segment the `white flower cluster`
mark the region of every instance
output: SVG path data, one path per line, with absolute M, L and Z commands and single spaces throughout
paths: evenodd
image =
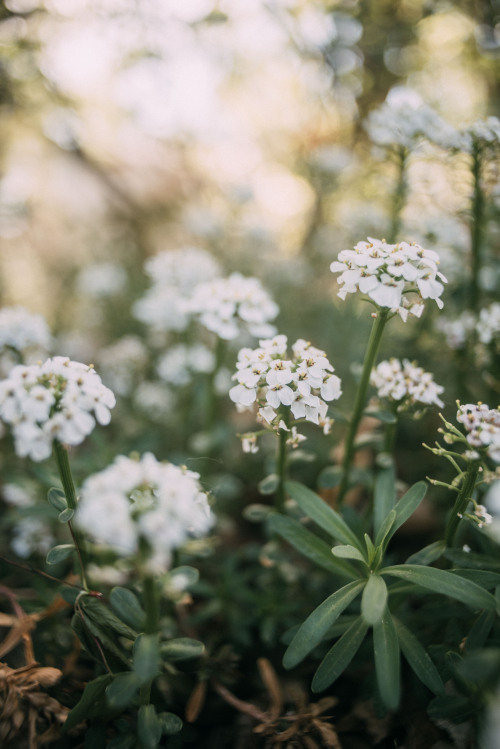
M 260 347 L 256 349 L 244 348 L 238 353 L 237 372 L 232 376 L 238 383 L 229 392 L 230 397 L 240 410 L 252 409 L 257 403 L 259 419 L 272 426 L 289 431 L 284 416 L 284 407 L 289 408 L 294 419 L 306 420 L 321 426 L 328 432 L 332 421 L 326 417 L 328 408 L 326 401 L 337 400 L 341 394 L 341 380 L 333 373 L 334 369 L 323 352 L 301 338 L 293 344 L 291 358 L 287 354 L 287 336 L 279 335 L 271 339 L 259 341 Z M 248 441 L 244 445 L 249 451 L 254 452 L 255 443 L 250 436 L 245 436 Z M 292 438 L 297 444 L 301 437 L 292 433 Z
M 457 143 L 458 136 L 454 128 L 443 120 L 434 109 L 425 104 L 418 93 L 405 87 L 399 86 L 390 90 L 384 103 L 370 113 L 366 121 L 365 126 L 372 142 L 381 146 L 400 146 L 411 150 L 423 139 L 445 148 L 453 146 Z
M 438 318 L 435 323 L 436 329 L 444 334 L 448 346 L 454 350 L 465 348 L 472 332 L 476 326 L 476 319 L 473 313 L 466 310 L 457 318 L 453 320 L 442 317 Z
M 233 273 L 228 278 L 209 281 L 198 285 L 188 303 L 187 308 L 207 329 L 213 331 L 222 339 L 229 340 L 237 338 L 246 330 L 253 336 L 271 337 L 276 333 L 276 328 L 268 322 L 277 316 L 279 308 L 264 289 L 258 279 L 251 277 L 245 277 L 238 273 Z
M 495 462 L 500 463 L 500 409 L 491 409 L 486 404 L 480 403 L 476 405 L 472 404 L 459 405 L 457 416 L 457 421 L 465 427 L 467 441 L 472 448 L 484 448 L 488 456 Z
M 476 327 L 481 343 L 485 344 L 489 344 L 493 342 L 500 344 L 500 303 L 494 302 L 489 306 L 480 310 L 479 319 Z
M 438 397 L 445 389 L 441 386 L 436 384 L 431 373 L 426 372 L 420 367 L 406 359 L 402 362 L 395 358 L 380 362 L 372 372 L 370 378 L 370 383 L 377 388 L 379 398 L 386 398 L 393 402 L 398 404 L 399 411 L 420 405 L 427 406 L 436 405 L 442 408 L 445 403 Z
M 191 536 L 198 537 L 207 534 L 214 522 L 208 503 L 207 496 L 201 489 L 198 474 L 181 467 L 165 462 L 159 462 L 153 454 L 147 452 L 138 460 L 119 455 L 109 467 L 87 479 L 82 486 L 80 502 L 74 522 L 97 542 L 109 547 L 121 556 L 140 553 L 146 556 L 140 561 L 150 573 L 160 573 L 166 570 L 171 560 L 172 551 L 182 546 Z
M 111 262 L 99 262 L 86 265 L 78 274 L 76 281 L 78 291 L 86 296 L 96 299 L 103 299 L 117 295 L 124 291 L 127 283 L 127 274 L 123 266 L 117 263 Z
M 35 461 L 44 460 L 50 456 L 54 439 L 66 445 L 79 445 L 92 431 L 97 421 L 104 425 L 110 422 L 110 410 L 115 404 L 115 397 L 112 391 L 102 384 L 101 379 L 91 367 L 64 357 L 54 357 L 41 364 L 28 366 L 20 365 L 14 367 L 7 379 L 0 382 L 0 419 L 11 426 L 14 438 L 16 453 L 21 457 L 29 456 Z
M 461 132 L 460 145 L 460 149 L 470 153 L 477 148 L 496 148 L 500 147 L 500 121 L 497 117 L 491 116 L 483 120 L 479 120 L 468 127 Z
M 138 380 L 143 376 L 148 364 L 148 350 L 140 338 L 134 335 L 126 335 L 116 341 L 111 345 L 100 350 L 97 357 L 100 372 L 116 394 L 122 396 L 127 396 L 131 394 Z
M 444 306 L 441 297 L 447 279 L 438 271 L 439 257 L 436 252 L 426 249 L 415 243 L 401 242 L 397 244 L 389 244 L 384 241 L 369 237 L 367 241 L 361 241 L 351 250 L 344 250 L 339 253 L 338 260 L 329 265 L 332 272 L 341 272 L 338 283 L 343 285 L 338 295 L 341 299 L 358 290 L 368 296 L 377 306 L 389 309 L 399 314 L 403 321 L 407 321 L 408 313 L 420 317 L 424 307 L 423 299 L 434 299 L 440 309 Z M 417 294 L 417 301 L 411 302 L 408 298 L 408 291 Z
M 51 337 L 47 324 L 42 316 L 31 313 L 22 306 L 13 306 L 0 309 L 0 376 L 6 377 L 13 366 L 20 363 L 29 364 L 40 358 L 45 358 L 51 345 Z
M 220 267 L 212 255 L 203 249 L 189 247 L 176 250 L 162 252 L 146 261 L 145 270 L 152 283 L 145 295 L 134 304 L 133 314 L 140 320 L 158 331 L 184 331 L 189 324 L 190 314 L 186 308 L 185 303 L 196 286 L 203 281 L 217 277 L 220 273 Z
M 170 347 L 167 351 L 160 359 L 157 365 L 157 371 L 160 378 L 168 384 L 176 386 L 182 386 L 191 383 L 193 374 L 198 373 L 209 373 L 213 371 L 215 367 L 215 357 L 212 351 L 202 344 L 196 344 L 189 346 L 185 344 L 178 344 Z

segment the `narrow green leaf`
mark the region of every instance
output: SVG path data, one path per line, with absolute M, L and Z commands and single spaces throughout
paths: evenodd
M 256 503 L 254 503 L 245 507 L 242 514 L 245 520 L 249 522 L 256 523 L 260 523 L 264 521 L 274 510 L 273 506 Z
M 124 622 L 134 630 L 140 632 L 144 630 L 146 616 L 136 595 L 128 589 L 117 586 L 112 589 L 110 593 L 110 605 L 116 615 Z
M 408 520 L 418 507 L 423 499 L 427 491 L 427 485 L 423 480 L 413 485 L 396 504 L 394 508 L 396 512 L 396 518 L 386 539 L 387 543 L 396 531 Z
M 380 471 L 375 481 L 373 515 L 374 533 L 377 536 L 384 522 L 396 503 L 395 473 L 393 465 Z
M 163 734 L 168 736 L 173 735 L 180 732 L 183 726 L 183 722 L 180 717 L 172 713 L 168 712 L 163 712 L 158 715 L 161 726 Z
M 400 694 L 400 662 L 399 645 L 395 627 L 389 611 L 386 607 L 384 614 L 373 626 L 373 640 L 375 667 L 378 687 L 382 700 L 389 709 L 395 710 L 399 704 Z
M 158 674 L 160 670 L 160 652 L 158 638 L 157 634 L 141 634 L 134 643 L 133 654 L 133 669 L 142 684 L 152 681 Z
M 375 540 L 375 546 L 379 549 L 379 553 L 383 553 L 384 548 L 386 545 L 386 541 L 396 519 L 396 512 L 393 508 L 386 517 L 380 526 L 376 535 Z
M 491 572 L 486 570 L 472 569 L 454 569 L 449 571 L 456 576 L 468 580 L 485 589 L 493 589 L 500 585 L 500 574 L 496 572 Z
M 365 584 L 365 580 L 356 580 L 348 584 L 330 596 L 311 613 L 301 626 L 286 651 L 283 660 L 284 667 L 288 669 L 292 668 L 305 658 L 321 640 L 328 629 L 361 591 Z
M 68 507 L 67 508 L 60 512 L 58 516 L 58 521 L 62 523 L 66 523 L 70 521 L 73 517 L 76 511 Z
M 364 537 L 366 547 L 368 563 L 371 564 L 375 556 L 376 551 L 373 543 L 369 535 L 365 532 Z
M 382 616 L 386 606 L 388 594 L 387 587 L 382 577 L 376 574 L 371 574 L 363 591 L 361 602 L 361 613 L 363 618 L 367 624 L 372 625 L 379 621 Z
M 407 661 L 417 676 L 435 695 L 444 694 L 444 685 L 440 676 L 433 662 L 425 649 L 411 631 L 407 628 L 397 619 L 393 616 L 393 621 L 395 626 L 401 649 Z
M 63 733 L 65 733 L 87 718 L 93 707 L 102 700 L 107 687 L 114 677 L 110 674 L 106 674 L 98 677 L 92 681 L 88 682 L 78 703 L 71 710 L 62 728 Z
M 138 714 L 138 719 L 137 723 L 138 735 L 140 741 L 143 749 L 155 749 L 158 747 L 162 733 L 162 724 L 157 714 L 153 704 L 141 705 Z
M 279 483 L 279 476 L 276 474 L 270 474 L 259 482 L 258 487 L 259 493 L 265 496 L 274 494 L 277 490 Z
M 366 416 L 377 419 L 382 422 L 386 424 L 395 424 L 397 421 L 397 417 L 393 412 L 385 410 L 368 410 L 364 412 Z
M 332 547 L 331 551 L 334 556 L 338 558 L 351 559 L 361 561 L 366 567 L 367 563 L 366 555 L 364 555 L 356 548 L 351 545 L 340 545 Z
M 102 663 L 102 659 L 101 648 L 105 651 L 108 661 L 111 654 L 127 667 L 131 664 L 128 656 L 120 647 L 117 641 L 116 633 L 106 629 L 81 612 L 73 617 L 72 625 L 85 648 L 98 662 Z M 96 639 L 100 645 L 100 649 L 95 641 Z
M 465 643 L 465 651 L 468 653 L 474 650 L 484 647 L 489 634 L 496 618 L 495 613 L 496 612 L 483 610 L 478 616 L 467 636 Z
M 311 687 L 312 691 L 316 693 L 322 691 L 332 684 L 344 671 L 350 663 L 361 645 L 369 628 L 365 621 L 361 617 L 357 617 L 356 619 L 338 641 L 333 646 L 323 659 L 314 676 Z
M 278 513 L 275 513 L 268 518 L 268 525 L 271 532 L 276 533 L 282 537 L 304 556 L 328 571 L 350 580 L 359 578 L 357 571 L 348 563 L 333 557 L 330 546 L 311 532 L 306 529 L 296 520 Z
M 363 550 L 362 543 L 349 527 L 342 517 L 335 511 L 314 492 L 298 482 L 291 481 L 285 483 L 285 488 L 288 493 L 297 503 L 309 518 L 311 518 L 317 525 L 342 543 L 354 546 L 361 551 Z
M 84 611 L 86 616 L 101 628 L 110 631 L 128 639 L 135 640 L 138 633 L 127 625 L 123 620 L 119 618 L 109 609 L 105 603 L 91 596 L 86 596 L 80 599 L 80 605 Z
M 440 695 L 431 701 L 427 709 L 428 715 L 434 720 L 438 719 L 450 721 L 454 723 L 459 723 L 467 721 L 472 718 L 477 716 L 477 706 L 472 703 L 470 699 L 464 696 L 456 695 Z
M 496 604 L 494 597 L 478 585 L 449 571 L 417 565 L 397 565 L 382 569 L 380 574 L 386 574 L 401 578 L 416 585 L 441 594 L 457 599 L 473 609 L 494 609 Z
M 64 493 L 61 489 L 55 488 L 49 488 L 47 496 L 48 502 L 59 512 L 63 511 L 68 507 L 66 497 Z
M 488 555 L 471 552 L 467 552 L 460 549 L 451 548 L 447 548 L 444 554 L 445 557 L 459 567 L 463 567 L 471 569 L 485 569 L 491 571 L 500 572 L 500 559 Z
M 73 554 L 76 549 L 73 544 L 63 544 L 51 548 L 47 554 L 46 560 L 47 564 L 56 564 L 66 559 Z
M 106 687 L 106 698 L 110 707 L 113 709 L 121 710 L 133 704 L 138 694 L 141 682 L 137 674 L 130 672 L 123 672 L 115 675 L 113 681 Z
M 427 566 L 431 564 L 441 557 L 446 547 L 446 543 L 443 539 L 430 544 L 416 552 L 406 559 L 406 564 L 415 564 Z
M 342 470 L 341 466 L 328 466 L 320 472 L 317 481 L 318 487 L 326 489 L 330 488 L 334 488 L 340 485 L 342 478 Z
M 195 639 L 185 637 L 181 638 L 175 638 L 161 645 L 160 650 L 162 658 L 171 661 L 180 661 L 200 657 L 205 651 L 205 647 L 203 643 Z

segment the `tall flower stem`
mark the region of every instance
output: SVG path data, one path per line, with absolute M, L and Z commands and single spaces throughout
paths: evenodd
M 53 444 L 55 456 L 62 485 L 68 507 L 75 512 L 77 508 L 77 497 L 67 450 L 59 441 L 55 440 Z M 89 590 L 85 570 L 87 558 L 86 560 L 85 544 L 83 536 L 78 529 L 74 527 L 70 519 L 67 523 L 74 543 L 78 558 L 80 567 L 82 584 L 85 590 Z
M 455 502 L 452 512 L 447 524 L 445 535 L 446 546 L 453 546 L 457 530 L 462 516 L 465 511 L 474 491 L 480 467 L 480 461 L 475 461 L 470 464 L 465 476 L 463 484 Z
M 217 396 L 215 384 L 216 375 L 221 368 L 224 361 L 226 350 L 226 341 L 217 336 L 215 355 L 215 362 L 213 371 L 208 375 L 205 409 L 205 422 L 204 427 L 207 432 L 213 428 L 215 422 L 217 410 Z
M 278 484 L 275 496 L 275 507 L 277 511 L 283 513 L 286 499 L 284 486 L 286 478 L 287 456 L 287 446 L 286 444 L 288 436 L 287 432 L 280 428 L 276 465 L 276 473 L 278 477 Z
M 473 312 L 477 312 L 480 299 L 480 293 L 479 278 L 481 267 L 481 256 L 483 240 L 484 224 L 484 196 L 481 184 L 481 169 L 482 163 L 480 146 L 476 143 L 474 146 L 472 156 L 472 172 L 474 184 L 473 190 L 472 203 L 471 234 L 471 268 L 470 291 L 470 307 Z
M 398 175 L 393 197 L 391 215 L 391 226 L 388 238 L 388 243 L 393 243 L 397 241 L 401 225 L 401 216 L 406 198 L 407 189 L 406 172 L 408 151 L 403 145 L 398 152 Z
M 389 318 L 389 309 L 379 309 L 374 319 L 366 350 L 361 376 L 356 393 L 352 416 L 350 420 L 345 440 L 344 455 L 342 463 L 342 475 L 337 502 L 342 503 L 349 486 L 349 475 L 354 453 L 354 442 L 366 402 L 366 396 L 371 372 L 375 362 L 385 326 Z
M 160 613 L 159 608 L 159 598 L 157 582 L 154 576 L 146 574 L 143 580 L 144 604 L 146 616 L 145 625 L 145 635 L 157 635 L 159 630 Z M 140 692 L 140 699 L 141 705 L 146 705 L 150 703 L 151 695 L 152 680 L 142 685 Z

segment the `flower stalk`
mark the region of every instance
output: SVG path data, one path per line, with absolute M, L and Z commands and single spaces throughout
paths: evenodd
M 145 623 L 145 635 L 158 635 L 160 619 L 159 596 L 157 582 L 153 575 L 146 573 L 143 580 L 143 584 L 144 604 L 146 616 Z M 150 703 L 153 678 L 141 686 L 140 693 L 140 701 L 141 705 L 146 705 Z
M 398 175 L 393 197 L 391 216 L 391 226 L 388 239 L 389 243 L 393 243 L 397 241 L 401 226 L 401 216 L 406 197 L 407 189 L 406 173 L 408 150 L 405 146 L 401 146 L 397 153 L 398 163 Z
M 365 354 L 362 372 L 356 393 L 352 416 L 350 420 L 345 440 L 344 456 L 342 463 L 342 475 L 337 502 L 342 503 L 349 486 L 349 475 L 355 450 L 354 445 L 355 439 L 365 406 L 370 375 L 376 359 L 385 326 L 389 318 L 389 309 L 383 308 L 378 310 L 374 319 Z
M 287 444 L 288 434 L 284 429 L 279 429 L 277 457 L 276 464 L 276 471 L 278 478 L 278 484 L 275 496 L 275 507 L 277 511 L 283 513 L 284 511 L 286 495 L 284 485 L 285 485 L 287 465 Z
M 447 524 L 445 535 L 446 546 L 453 546 L 457 530 L 461 519 L 467 508 L 472 496 L 477 480 L 481 465 L 481 461 L 477 460 L 470 463 L 466 472 L 462 486 L 457 497 L 450 517 Z

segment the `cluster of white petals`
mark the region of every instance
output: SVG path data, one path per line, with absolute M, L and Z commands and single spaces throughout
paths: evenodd
M 397 86 L 389 91 L 385 101 L 381 106 L 371 112 L 366 121 L 365 126 L 372 142 L 381 146 L 398 146 L 410 149 L 414 148 L 420 141 L 425 140 L 445 148 L 455 146 L 458 141 L 458 135 L 454 128 L 443 120 L 437 112 L 423 101 L 419 94 L 413 90 L 401 86 Z
M 466 347 L 467 343 L 470 339 L 471 334 L 474 330 L 476 326 L 476 319 L 473 313 L 465 310 L 455 319 L 448 319 L 440 316 L 435 323 L 436 329 L 445 335 L 447 345 L 454 350 L 459 350 Z
M 93 368 L 65 357 L 54 357 L 41 364 L 27 366 L 18 365 L 12 369 L 8 378 L 0 382 L 0 420 L 11 426 L 16 452 L 21 457 L 29 456 L 35 461 L 41 461 L 49 457 L 52 451 L 52 442 L 56 440 L 67 445 L 78 445 L 93 431 L 96 421 L 104 425 L 110 423 L 110 410 L 115 404 L 115 397 L 112 391 L 105 386 Z
M 496 342 L 500 343 L 500 303 L 495 302 L 480 311 L 479 318 L 476 327 L 480 341 L 485 344 L 489 344 L 496 341 Z
M 200 284 L 195 288 L 187 306 L 188 311 L 195 316 L 204 327 L 226 340 L 233 340 L 247 330 L 253 337 L 270 337 L 276 333 L 276 327 L 269 322 L 277 316 L 279 309 L 257 278 L 243 276 L 239 273 L 233 273 L 228 278 L 209 281 Z
M 217 277 L 220 273 L 220 266 L 208 251 L 194 247 L 189 247 L 160 253 L 146 261 L 145 270 L 152 284 L 143 297 L 133 305 L 133 314 L 140 320 L 158 331 L 184 331 L 190 322 L 190 314 L 186 307 L 186 301 L 191 295 L 194 288 L 201 282 Z
M 22 306 L 13 306 L 0 309 L 0 376 L 6 377 L 13 366 L 20 363 L 29 364 L 41 358 L 45 358 L 51 345 L 51 337 L 47 324 L 42 316 L 30 312 Z
M 436 384 L 431 373 L 426 372 L 420 367 L 406 359 L 402 362 L 394 357 L 389 360 L 380 362 L 372 372 L 370 378 L 370 383 L 377 388 L 379 398 L 389 400 L 398 405 L 398 410 L 403 410 L 417 406 L 427 406 L 436 405 L 443 408 L 444 402 L 438 397 L 445 389 L 441 386 Z
M 214 353 L 208 348 L 202 344 L 195 344 L 191 345 L 183 344 L 177 344 L 170 347 L 164 355 L 159 360 L 157 366 L 157 371 L 160 378 L 168 384 L 175 386 L 183 386 L 191 383 L 194 374 L 201 373 L 209 373 L 213 371 L 216 363 Z
M 114 296 L 121 293 L 125 290 L 127 282 L 127 274 L 124 267 L 118 263 L 108 262 L 99 262 L 85 265 L 78 274 L 76 281 L 78 291 L 86 296 L 96 299 L 102 299 Z
M 137 460 L 120 455 L 106 469 L 89 477 L 82 486 L 80 501 L 74 522 L 95 541 L 111 549 L 121 557 L 140 553 L 142 566 L 151 573 L 162 573 L 168 568 L 173 551 L 183 546 L 190 537 L 199 537 L 208 533 L 214 522 L 209 506 L 206 493 L 202 491 L 199 481 L 199 474 L 167 462 L 159 462 L 152 453 L 147 453 Z
M 495 462 L 500 463 L 500 408 L 494 409 L 490 409 L 488 405 L 480 403 L 476 405 L 472 404 L 459 405 L 457 416 L 457 421 L 465 427 L 467 441 L 472 448 L 479 449 L 483 448 L 491 459 Z
M 117 395 L 124 396 L 130 395 L 134 389 L 138 381 L 143 375 L 147 367 L 149 358 L 148 349 L 140 338 L 134 335 L 126 335 L 99 351 L 97 358 L 97 363 L 102 376 Z
M 237 371 L 232 377 L 238 382 L 229 392 L 230 397 L 240 410 L 248 410 L 258 406 L 258 416 L 261 421 L 275 427 L 289 431 L 283 418 L 285 408 L 289 408 L 294 420 L 305 420 L 321 426 L 328 432 L 331 422 L 327 415 L 328 406 L 326 402 L 338 399 L 341 394 L 341 383 L 324 352 L 302 339 L 297 340 L 292 347 L 291 354 L 287 354 L 287 336 L 278 335 L 271 339 L 260 340 L 260 347 L 256 349 L 244 348 L 238 352 Z M 255 452 L 255 442 L 249 435 L 245 435 L 244 449 L 249 452 Z M 290 436 L 297 444 L 300 439 L 295 433 Z
M 485 148 L 491 149 L 500 147 L 500 119 L 494 116 L 490 116 L 482 120 L 478 120 L 462 131 L 460 135 L 460 149 L 470 153 L 477 149 L 481 150 Z
M 397 244 L 389 244 L 384 241 L 369 237 L 367 241 L 361 241 L 351 250 L 344 250 L 339 253 L 338 260 L 329 265 L 332 272 L 341 272 L 337 282 L 343 285 L 338 294 L 341 299 L 345 299 L 347 294 L 359 291 L 366 295 L 378 306 L 398 313 L 404 322 L 409 313 L 419 317 L 423 311 L 425 298 L 435 300 L 439 308 L 443 307 L 441 296 L 447 279 L 438 271 L 439 257 L 436 252 L 426 249 L 415 243 L 401 242 Z

